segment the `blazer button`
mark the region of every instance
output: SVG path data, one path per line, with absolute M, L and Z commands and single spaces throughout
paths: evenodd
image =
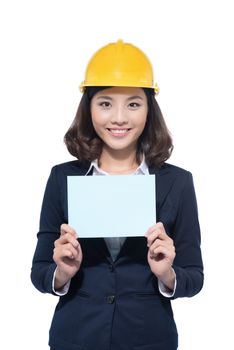
M 109 268 L 110 272 L 114 272 L 114 266 L 113 265 L 109 265 Z
M 115 296 L 113 295 L 111 295 L 107 297 L 107 303 L 109 304 L 113 304 L 115 300 Z

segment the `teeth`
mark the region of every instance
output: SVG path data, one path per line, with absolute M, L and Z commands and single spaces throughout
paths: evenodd
M 110 129 L 111 132 L 117 134 L 123 134 L 127 132 L 129 130 L 127 129 Z

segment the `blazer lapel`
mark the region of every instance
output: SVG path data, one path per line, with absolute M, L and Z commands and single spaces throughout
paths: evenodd
M 165 164 L 161 167 L 150 167 L 149 169 L 149 173 L 153 175 L 154 173 L 156 176 L 156 208 L 158 214 L 160 210 L 160 209 L 163 205 L 173 185 L 175 180 L 175 176 L 173 176 L 171 171 L 167 164 Z

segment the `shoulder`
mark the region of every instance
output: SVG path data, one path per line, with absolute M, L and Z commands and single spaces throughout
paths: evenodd
M 90 163 L 88 162 L 85 163 L 78 160 L 73 160 L 75 161 L 71 161 L 63 163 L 58 164 L 52 167 L 52 173 L 56 173 L 56 174 L 61 176 L 62 175 L 68 176 L 71 175 L 85 175 L 87 172 L 90 166 Z
M 188 170 L 175 165 L 167 163 L 164 163 L 163 167 L 161 169 L 162 173 L 164 172 L 168 172 L 176 176 L 183 177 L 190 177 L 192 175 L 190 171 Z
M 172 182 L 179 188 L 181 188 L 181 189 L 193 186 L 193 177 L 192 173 L 188 170 L 168 163 L 165 163 L 161 170 L 161 174 L 168 174 L 168 177 L 170 177 Z
M 159 173 L 162 176 L 167 174 L 167 177 L 172 179 L 172 181 L 181 187 L 183 187 L 189 185 L 193 183 L 193 178 L 192 174 L 189 170 L 182 168 L 178 166 L 167 163 L 163 163 L 165 164 L 160 168 Z
M 47 182 L 47 186 L 50 187 L 50 186 L 56 189 L 60 188 L 60 190 L 66 190 L 67 182 L 67 177 L 70 176 L 83 176 L 87 174 L 90 164 L 91 163 L 83 163 L 77 160 L 73 161 L 71 161 L 55 165 L 52 168 Z
M 164 174 L 170 175 L 174 177 L 187 177 L 192 175 L 191 172 L 185 169 L 178 166 L 167 163 L 164 163 L 162 166 L 158 167 L 149 167 L 149 171 L 151 174 L 162 175 L 166 175 Z
M 166 193 L 173 192 L 177 196 L 185 190 L 193 188 L 193 178 L 191 172 L 187 170 L 177 166 L 168 163 L 164 163 L 161 167 L 150 167 L 149 170 L 150 174 L 152 174 L 156 175 L 156 181 L 158 190 L 163 192 Z

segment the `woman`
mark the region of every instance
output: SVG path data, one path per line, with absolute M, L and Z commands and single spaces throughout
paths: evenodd
M 83 93 L 75 119 L 65 136 L 65 142 L 69 151 L 77 160 L 53 167 L 47 185 L 42 206 L 37 247 L 34 255 L 31 276 L 33 284 L 40 291 L 60 296 L 51 325 L 49 344 L 53 350 L 91 349 L 130 350 L 176 350 L 178 345 L 178 337 L 170 300 L 180 297 L 191 297 L 201 290 L 203 283 L 203 267 L 200 246 L 200 234 L 195 193 L 191 173 L 166 163 L 173 149 L 172 141 L 155 97 L 159 87 L 153 85 L 153 74 L 151 65 L 144 53 L 135 46 L 119 41 L 101 48 L 92 58 L 87 67 L 85 80 L 81 86 Z M 157 181 L 156 199 L 157 223 L 148 229 L 146 237 L 104 238 L 79 239 L 79 233 L 68 225 L 67 198 L 67 176 L 72 175 L 84 176 L 89 175 L 144 175 L 155 174 Z M 87 226 L 92 218 L 92 213 L 87 213 Z

